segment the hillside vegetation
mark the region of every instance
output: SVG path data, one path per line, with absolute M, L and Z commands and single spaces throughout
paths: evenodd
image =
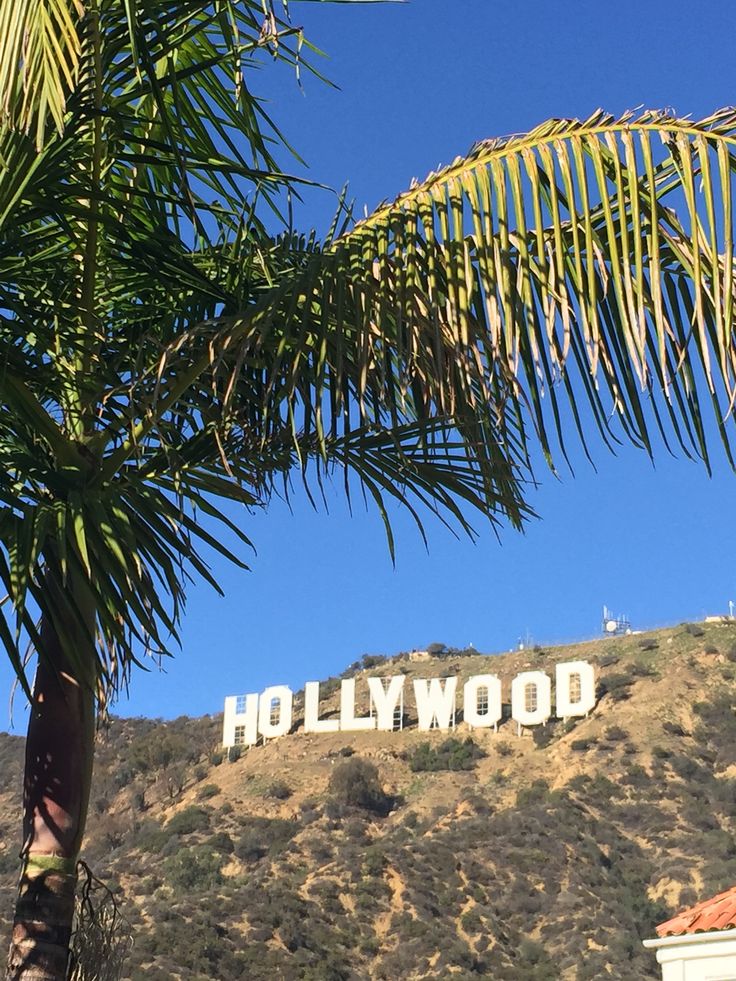
M 534 667 L 553 673 L 555 661 L 585 659 L 597 665 L 598 704 L 589 717 L 518 734 L 511 720 L 492 731 L 423 732 L 303 734 L 296 719 L 294 734 L 230 757 L 219 749 L 221 716 L 163 722 L 116 718 L 100 733 L 85 860 L 112 886 L 136 939 L 123 976 L 131 981 L 268 979 L 318 981 L 443 978 L 504 981 L 590 981 L 604 977 L 634 981 L 659 977 L 655 959 L 640 944 L 673 911 L 736 884 L 736 624 L 685 624 L 646 634 L 607 639 L 561 648 L 525 650 L 491 658 L 470 652 L 388 660 L 369 658 L 350 669 L 355 675 L 468 676 L 491 670 L 503 678 L 505 698 L 512 675 Z M 7 935 L 19 843 L 18 817 L 23 743 L 20 738 L 0 734 L 0 903 L 3 936 Z M 337 680 L 324 685 L 326 712 L 338 711 Z

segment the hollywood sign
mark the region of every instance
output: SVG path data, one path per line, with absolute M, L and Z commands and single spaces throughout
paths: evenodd
M 320 710 L 320 682 L 312 681 L 305 684 L 303 732 L 308 733 L 352 732 L 372 730 L 391 731 L 403 728 L 405 676 L 368 677 L 369 710 L 367 715 L 356 715 L 356 678 L 341 680 L 339 717 L 322 718 Z M 267 687 L 263 692 L 227 697 L 224 705 L 223 746 L 253 746 L 259 742 L 286 735 L 292 730 L 294 694 L 287 685 Z M 456 727 L 458 677 L 413 679 L 412 684 L 419 731 L 448 730 Z M 517 675 L 511 682 L 511 718 L 516 722 L 518 734 L 525 727 L 544 725 L 552 715 L 552 685 L 550 677 L 544 671 L 527 671 Z M 555 713 L 561 719 L 588 715 L 595 705 L 595 678 L 593 666 L 583 661 L 558 663 L 555 668 Z M 463 687 L 463 721 L 472 728 L 496 729 L 503 716 L 502 683 L 495 674 L 479 674 L 469 678 Z

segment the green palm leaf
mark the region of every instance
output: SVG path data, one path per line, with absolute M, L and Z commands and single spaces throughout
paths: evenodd
M 736 116 L 728 110 L 697 123 L 652 113 L 616 120 L 598 113 L 585 122 L 553 120 L 525 136 L 479 144 L 473 152 L 381 208 L 318 255 L 305 255 L 302 271 L 263 298 L 246 320 L 231 324 L 248 351 L 275 331 L 280 340 L 267 392 L 301 398 L 317 435 L 354 402 L 358 419 L 376 421 L 380 411 L 447 417 L 457 426 L 498 410 L 499 398 L 530 420 L 546 454 L 552 455 L 551 425 L 564 449 L 560 399 L 577 408 L 581 399 L 588 401 L 600 432 L 611 437 L 611 415 L 619 417 L 626 435 L 651 450 L 651 423 L 707 460 L 697 375 L 710 393 L 716 424 L 730 447 L 727 418 L 734 394 L 733 285 L 731 189 Z M 294 371 L 294 362 L 311 369 L 309 393 L 304 391 L 304 371 Z M 323 402 L 328 393 L 334 419 L 325 426 Z
M 729 410 L 734 392 L 732 182 L 735 130 L 730 110 L 696 123 L 661 114 L 550 121 L 529 134 L 484 143 L 333 239 L 267 235 L 259 216 L 292 181 L 276 167 L 270 146 L 282 138 L 245 82 L 264 45 L 293 66 L 299 46 L 291 26 L 257 2 L 213 6 L 189 0 L 153 5 L 101 0 L 95 17 L 78 20 L 79 56 L 63 89 L 63 115 L 46 116 L 40 102 L 22 125 L 14 117 L 0 132 L 0 338 L 6 367 L 0 385 L 4 572 L 14 612 L 2 637 L 16 666 L 37 606 L 62 629 L 65 616 L 83 624 L 83 610 L 64 610 L 58 585 L 45 598 L 44 577 L 82 582 L 96 613 L 98 677 L 114 689 L 143 652 L 167 653 L 175 638 L 189 572 L 216 583 L 202 555 L 207 548 L 234 558 L 211 529 L 220 521 L 247 543 L 221 501 L 259 507 L 296 472 L 312 494 L 330 474 L 342 473 L 350 494 L 352 473 L 388 523 L 390 499 L 408 505 L 421 526 L 426 508 L 470 532 L 469 508 L 519 526 L 531 512 L 527 501 L 536 444 L 552 465 L 573 431 L 588 444 L 591 420 L 609 446 L 626 437 L 652 451 L 652 428 L 708 462 L 707 403 L 730 454 Z M 22 57 L 17 46 L 4 48 L 2 65 Z
M 519 527 L 532 512 L 528 500 L 538 448 L 553 468 L 573 433 L 587 447 L 593 430 L 612 448 L 624 438 L 653 452 L 655 434 L 708 463 L 713 420 L 732 465 L 736 372 L 733 207 L 736 113 L 726 109 L 698 123 L 660 113 L 548 121 L 529 134 L 484 142 L 357 224 L 341 213 L 340 234 L 270 236 L 266 227 L 298 184 L 275 163 L 291 149 L 249 86 L 263 55 L 301 71 L 302 34 L 266 0 L 88 0 L 0 0 L 0 586 L 0 640 L 29 699 L 25 652 L 29 643 L 40 657 L 44 712 L 33 711 L 30 744 L 46 769 L 59 741 L 77 747 L 78 757 L 60 761 L 61 800 L 75 832 L 63 843 L 37 817 L 52 777 L 27 776 L 26 787 L 43 780 L 41 798 L 28 797 L 27 827 L 50 832 L 54 850 L 71 862 L 81 840 L 92 753 L 92 692 L 101 704 L 127 684 L 132 666 L 168 655 L 175 648 L 189 580 L 196 576 L 219 588 L 208 557 L 242 563 L 247 514 L 299 479 L 313 500 L 331 477 L 342 477 L 349 499 L 360 493 L 379 509 L 392 553 L 391 504 L 406 506 L 423 533 L 427 513 L 472 536 L 472 513 Z M 49 848 L 34 831 L 29 851 Z
M 38 148 L 43 144 L 48 116 L 59 133 L 63 128 L 67 98 L 77 83 L 82 53 L 80 22 L 84 8 L 80 0 L 4 0 L 0 5 L 0 92 L 3 96 L 1 106 L 3 115 L 13 128 L 32 133 Z

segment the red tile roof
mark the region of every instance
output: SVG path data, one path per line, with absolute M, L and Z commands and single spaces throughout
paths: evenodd
M 721 930 L 736 927 L 736 886 L 729 890 L 679 913 L 674 917 L 658 926 L 655 931 L 661 937 Z

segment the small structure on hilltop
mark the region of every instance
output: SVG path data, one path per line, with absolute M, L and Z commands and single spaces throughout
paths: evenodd
M 736 977 L 736 887 L 733 888 L 680 913 L 657 927 L 658 938 L 643 941 L 646 948 L 655 950 L 658 962 L 662 967 L 662 981 L 733 981 Z
M 605 604 L 603 607 L 602 628 L 602 632 L 607 636 L 615 636 L 631 634 L 631 624 L 627 615 L 616 616 Z

